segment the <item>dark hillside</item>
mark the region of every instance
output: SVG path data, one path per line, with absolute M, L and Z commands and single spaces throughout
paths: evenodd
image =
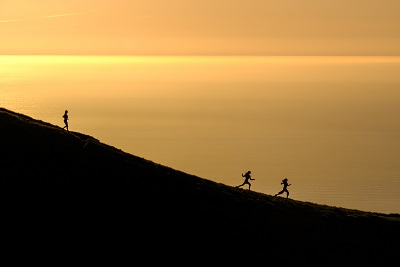
M 227 261 L 263 260 L 266 265 L 274 263 L 323 266 L 336 266 L 340 264 L 379 264 L 397 262 L 397 254 L 400 248 L 400 215 L 371 213 L 292 200 L 236 188 L 191 175 L 124 152 L 87 135 L 75 132 L 68 133 L 60 127 L 0 108 L 0 133 L 1 201 L 3 241 L 13 247 L 28 243 L 32 251 L 38 244 L 38 240 L 46 242 L 47 246 L 40 249 L 53 253 L 70 253 L 70 258 L 82 254 L 99 260 L 110 256 L 111 252 L 118 253 L 117 259 L 126 257 L 133 262 L 145 257 L 147 264 L 159 262 L 174 263 L 185 261 L 189 264 L 219 258 Z

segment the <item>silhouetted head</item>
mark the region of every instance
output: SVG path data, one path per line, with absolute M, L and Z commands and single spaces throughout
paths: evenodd
M 65 113 L 68 113 L 68 110 L 65 110 Z
M 246 172 L 249 174 L 252 172 L 250 171 Z
M 286 178 L 284 178 L 283 181 L 288 181 L 288 179 Z

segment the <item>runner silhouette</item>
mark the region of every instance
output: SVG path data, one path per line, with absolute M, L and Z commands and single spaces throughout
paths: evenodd
M 249 188 L 247 189 L 250 190 L 251 184 L 249 181 L 250 180 L 256 180 L 252 178 L 251 177 L 251 171 L 247 171 L 244 175 L 242 172 L 242 177 L 246 177 L 245 178 L 244 182 L 240 185 L 236 186 L 238 188 L 242 187 L 243 185 L 248 184 Z
M 281 183 L 281 186 L 283 183 L 283 189 L 281 191 L 274 195 L 276 198 L 276 196 L 284 193 L 285 191 L 286 193 L 286 198 L 288 198 L 289 194 L 289 190 L 288 192 L 287 187 L 291 185 L 292 184 L 288 184 L 288 179 L 286 178 L 284 178 Z

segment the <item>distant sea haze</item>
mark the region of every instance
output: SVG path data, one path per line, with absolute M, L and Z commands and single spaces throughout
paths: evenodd
M 64 110 L 69 110 L 69 129 L 90 135 L 124 151 L 196 176 L 233 186 L 243 184 L 243 174 L 250 170 L 252 175 L 251 190 L 271 195 L 278 193 L 282 189 L 281 180 L 288 177 L 290 198 L 340 207 L 386 213 L 400 213 L 400 108 L 400 57 L 146 57 L 70 56 L 0 56 L 0 106 L 62 127 Z

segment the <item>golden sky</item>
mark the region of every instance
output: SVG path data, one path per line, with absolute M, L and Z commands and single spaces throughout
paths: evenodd
M 377 55 L 400 56 L 400 0 L 197 0 L 11 0 L 0 0 L 0 54 L 6 55 L 14 54 L 143 55 Z

